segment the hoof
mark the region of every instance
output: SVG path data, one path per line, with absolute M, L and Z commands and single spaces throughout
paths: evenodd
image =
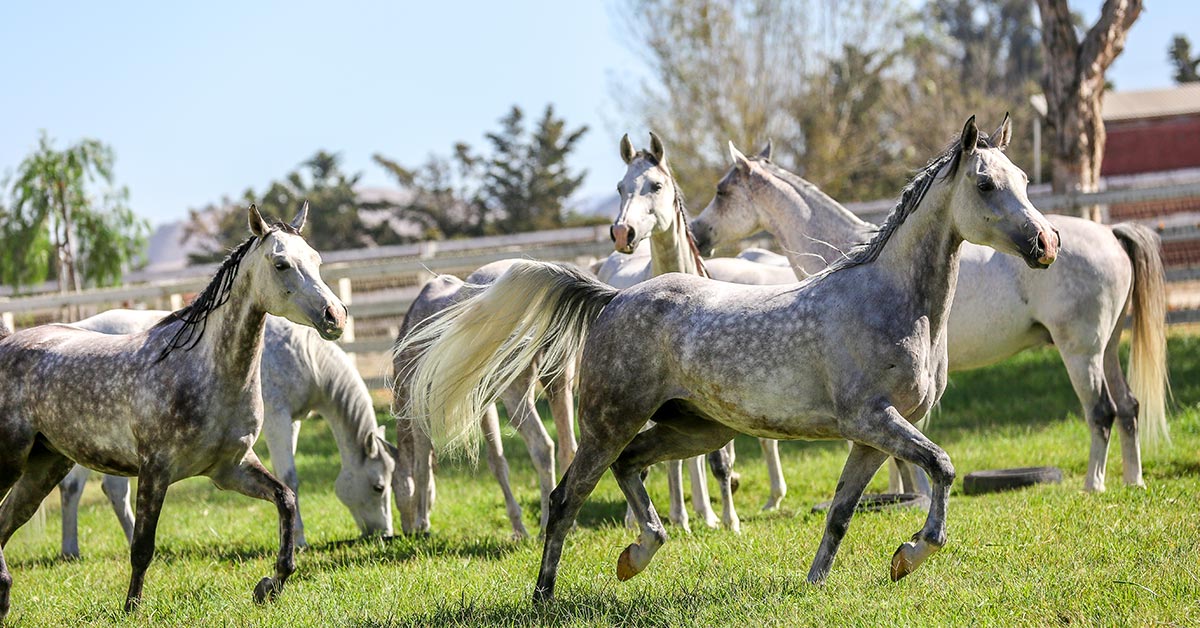
M 626 581 L 640 573 L 640 569 L 634 566 L 631 554 L 636 545 L 632 544 L 623 551 L 618 560 L 617 567 L 617 576 L 620 581 Z
M 123 606 L 123 612 L 127 613 L 131 613 L 137 610 L 141 602 L 140 598 L 134 597 L 128 597 L 125 602 Z
M 780 505 L 781 500 L 777 500 L 772 498 L 765 503 L 762 508 L 762 512 L 770 512 L 778 510 Z
M 894 554 L 892 558 L 890 575 L 892 581 L 897 581 L 912 573 L 931 555 L 940 548 L 922 540 L 914 540 L 903 543 Z
M 60 559 L 65 562 L 75 562 L 81 560 L 81 555 L 78 553 L 70 553 L 64 552 L 60 554 Z
M 741 534 L 740 519 L 735 518 L 730 521 L 725 523 L 725 528 L 734 533 L 735 534 Z
M 519 542 L 525 541 L 529 539 L 529 535 L 526 529 L 522 528 L 520 529 L 514 530 L 510 537 L 512 541 Z
M 253 595 L 255 604 L 263 604 L 269 601 L 273 602 L 277 598 L 279 591 L 273 579 L 269 577 L 263 577 L 256 586 Z

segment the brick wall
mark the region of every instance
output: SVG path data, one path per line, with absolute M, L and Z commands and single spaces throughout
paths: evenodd
M 1200 167 L 1200 115 L 1158 119 L 1106 122 L 1107 139 L 1101 172 L 1102 176 L 1154 172 L 1196 167 Z

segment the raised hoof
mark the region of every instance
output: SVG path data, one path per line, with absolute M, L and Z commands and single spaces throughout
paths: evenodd
M 633 563 L 631 553 L 635 546 L 632 544 L 623 551 L 618 560 L 617 567 L 617 576 L 620 581 L 626 581 L 637 575 L 641 570 L 636 567 Z
M 912 573 L 931 555 L 940 548 L 921 540 L 904 542 L 896 551 L 892 558 L 890 575 L 892 581 L 897 581 Z
M 254 589 L 253 597 L 256 604 L 263 604 L 269 601 L 272 602 L 278 597 L 279 591 L 275 584 L 275 581 L 270 577 L 263 577 Z

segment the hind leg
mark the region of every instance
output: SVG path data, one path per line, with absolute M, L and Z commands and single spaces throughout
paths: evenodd
M 1122 370 L 1119 357 L 1119 346 L 1120 326 L 1105 351 L 1104 360 L 1104 369 L 1105 379 L 1115 404 L 1122 459 L 1123 480 L 1126 485 L 1141 488 L 1145 488 L 1142 472 L 1138 418 L 1140 409 L 1138 400 L 1133 394 Z
M 0 496 L 8 494 L 11 487 L 16 484 L 21 476 L 30 447 L 33 441 L 32 431 L 18 429 L 16 434 L 10 434 L 7 426 L 2 426 L 5 430 L 5 436 L 11 436 L 5 439 L 4 446 L 0 448 Z M 2 623 L 10 608 L 10 598 L 12 578 L 4 558 L 3 547 L 4 543 L 0 543 L 0 623 Z M 3 503 L 7 505 L 8 499 L 4 499 Z M 4 519 L 0 523 L 7 523 Z
M 130 492 L 130 485 L 129 478 L 125 477 L 105 474 L 102 478 L 102 490 L 110 502 L 126 537 L 127 542 L 131 542 L 135 523 L 129 496 Z
M 70 459 L 45 447 L 39 443 L 35 443 L 28 456 L 24 470 L 19 479 L 11 489 L 0 508 L 0 546 L 6 545 L 15 531 L 23 525 L 36 513 L 42 502 L 59 483 L 67 476 L 74 464 Z
M 498 414 L 494 404 L 489 406 L 481 423 L 485 446 L 488 467 L 500 486 L 506 505 L 506 512 L 513 530 L 513 537 L 518 540 L 528 538 L 528 533 L 522 521 L 522 510 L 512 491 L 509 479 L 509 468 L 504 453 L 500 431 Z
M 697 455 L 687 458 L 684 462 L 688 470 L 691 487 L 693 506 L 698 518 L 710 529 L 715 529 L 719 527 L 720 521 L 711 505 L 705 470 L 705 456 Z
M 683 488 L 683 472 L 684 460 L 675 460 L 665 461 L 668 487 L 669 520 L 672 524 L 680 526 L 685 532 L 690 533 L 689 516 L 687 512 Z
M 648 566 L 654 554 L 666 540 L 666 534 L 645 490 L 640 473 L 649 465 L 662 460 L 696 456 L 697 452 L 712 451 L 721 447 L 737 433 L 718 423 L 698 418 L 678 415 L 668 418 L 660 411 L 655 417 L 656 426 L 637 435 L 612 466 L 615 477 L 641 525 L 641 531 L 638 542 L 627 547 L 618 560 L 617 573 L 619 579 L 626 580 L 641 572 Z
M 771 439 L 759 439 L 760 444 L 767 467 L 770 484 L 770 493 L 767 501 L 762 508 L 763 511 L 769 511 L 776 510 L 785 496 L 787 489 L 783 475 L 777 440 Z
M 1116 417 L 1117 410 L 1106 384 L 1104 373 L 1103 356 L 1099 353 L 1075 353 L 1064 347 L 1060 347 L 1061 353 L 1074 389 L 1081 402 L 1091 433 L 1091 445 L 1087 472 L 1084 485 L 1086 491 L 1103 492 L 1105 487 L 1106 459 L 1112 425 Z
M 90 473 L 89 469 L 77 464 L 68 474 L 59 485 L 62 519 L 62 538 L 60 554 L 63 559 L 76 560 L 81 557 L 78 541 L 78 510 L 80 499 Z
M 520 379 L 501 394 L 511 423 L 518 431 L 526 445 L 538 477 L 541 496 L 541 517 L 540 524 L 544 530 L 546 521 L 549 497 L 554 488 L 557 478 L 555 469 L 554 442 L 545 428 L 537 412 L 533 391 L 528 384 L 528 380 Z
M 590 411 L 585 407 L 581 409 L 581 416 L 594 417 L 591 421 L 581 423 L 580 446 L 572 463 L 551 495 L 549 513 L 544 533 L 544 548 L 533 599 L 535 603 L 547 601 L 553 598 L 564 539 L 574 523 L 580 509 L 605 471 L 615 462 L 622 451 L 644 425 L 649 412 L 609 407 L 598 408 Z M 619 396 L 592 394 L 583 399 L 611 399 Z
M 723 447 L 710 453 L 706 456 L 713 474 L 718 481 L 722 503 L 722 523 L 724 527 L 736 533 L 740 533 L 740 523 L 733 500 L 733 480 L 732 459 L 727 448 Z
M 562 373 L 545 387 L 547 398 L 556 429 L 558 446 L 557 452 L 558 468 L 563 471 L 570 465 L 578 446 L 574 429 L 574 396 L 576 363 L 572 360 L 566 364 Z

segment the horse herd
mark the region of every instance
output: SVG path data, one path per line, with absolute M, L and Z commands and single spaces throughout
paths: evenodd
M 770 510 L 786 495 L 776 439 L 846 439 L 852 445 L 807 579 L 824 581 L 865 486 L 889 457 L 896 459 L 895 488 L 923 485 L 932 500 L 925 524 L 891 558 L 891 579 L 906 577 L 945 544 L 948 496 L 956 473 L 946 453 L 914 427 L 940 399 L 950 369 L 971 369 L 1050 342 L 1060 351 L 1092 433 L 1085 489 L 1104 491 L 1106 454 L 1113 425 L 1120 435 L 1125 484 L 1143 487 L 1138 439 L 1166 437 L 1165 294 L 1157 235 L 1135 224 L 1109 226 L 1037 212 L 1026 196 L 1027 176 L 1003 154 L 1012 130 L 1008 118 L 988 136 L 970 118 L 955 141 L 917 173 L 882 226 L 864 223 L 812 184 L 772 163 L 770 147 L 750 158 L 730 145 L 733 162 L 707 208 L 690 223 L 659 137 L 641 152 L 624 136 L 620 211 L 610 230 L 616 252 L 590 269 L 514 258 L 489 264 L 465 278 L 438 277 L 425 286 L 405 317 L 393 354 L 397 444 L 385 441 L 364 382 L 337 345 L 349 312 L 319 277 L 320 257 L 302 238 L 308 205 L 289 223 L 265 221 L 253 205 L 247 212 L 251 236 L 232 252 L 194 302 L 175 312 L 112 311 L 72 324 L 0 331 L 0 496 L 0 547 L 30 518 L 55 485 L 62 489 L 64 556 L 79 557 L 75 512 L 88 469 L 106 473 L 103 484 L 130 542 L 132 572 L 124 609 L 138 606 L 167 486 L 183 478 L 205 475 L 219 487 L 275 503 L 281 524 L 276 568 L 253 588 L 256 603 L 276 598 L 295 569 L 294 548 L 303 542 L 294 459 L 299 420 L 316 410 L 329 420 L 343 464 L 335 490 L 364 534 L 392 535 L 391 498 L 394 494 L 404 534 L 426 532 L 434 496 L 434 450 L 475 452 L 482 434 L 489 467 L 502 487 L 514 536 L 529 536 L 508 481 L 495 402 L 503 401 L 534 462 L 541 490 L 544 551 L 533 599 L 552 599 L 564 538 L 603 473 L 610 468 L 629 504 L 627 519 L 640 533 L 617 560 L 622 581 L 644 570 L 668 536 L 642 482 L 648 465 L 666 462 L 671 520 L 687 529 L 682 469 L 689 468 L 696 514 L 705 525 L 740 529 L 733 499 L 734 435 L 759 437 L 771 477 Z M 728 259 L 701 256 L 762 230 L 775 236 L 787 257 L 755 250 Z M 542 384 L 557 428 L 557 446 L 538 416 L 533 391 Z M 1117 357 L 1126 312 L 1134 329 L 1128 381 Z M 722 515 L 711 511 L 704 475 L 705 455 L 720 486 Z M 12 579 L 0 550 L 0 621 L 8 611 Z M 275 474 L 266 471 L 251 447 L 264 430 Z M 129 476 L 137 476 L 136 517 L 129 504 Z M 575 393 L 581 418 L 576 442 Z

